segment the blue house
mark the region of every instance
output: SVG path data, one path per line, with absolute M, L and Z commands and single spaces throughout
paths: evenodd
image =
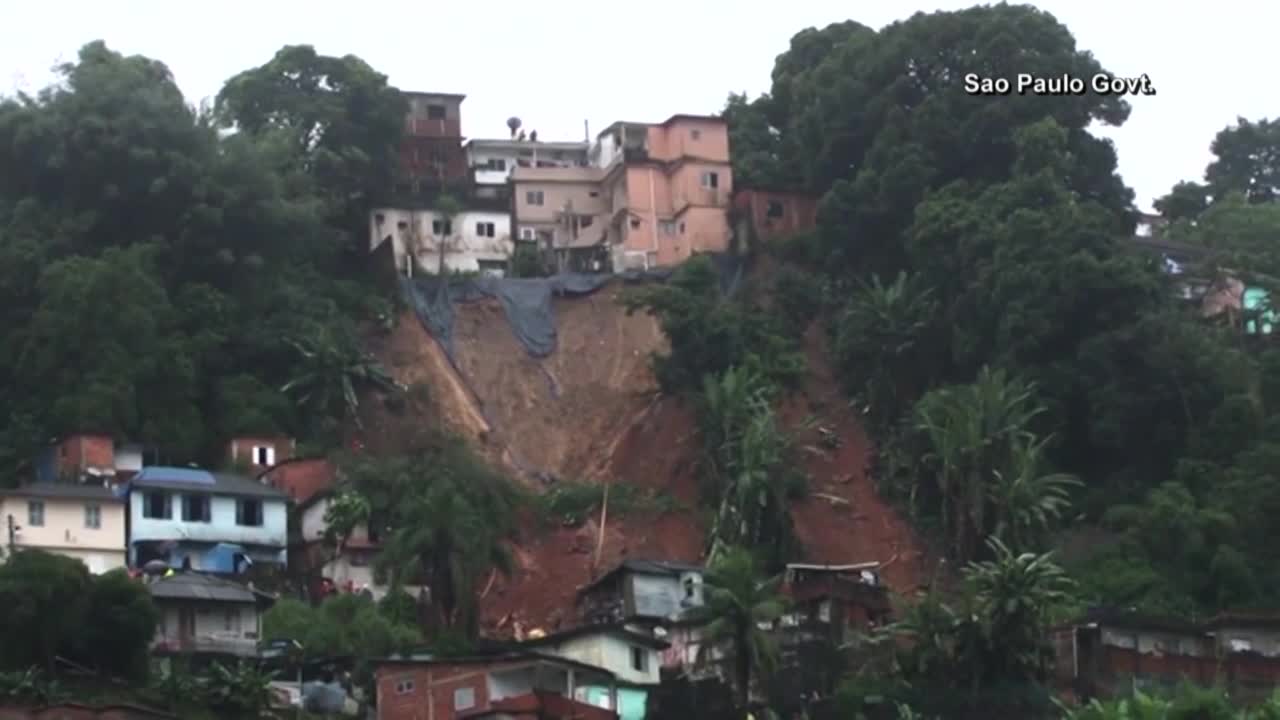
M 256 563 L 287 564 L 287 496 L 271 486 L 237 475 L 185 468 L 152 466 L 144 468 L 119 489 L 128 496 L 128 548 L 130 566 L 139 567 L 158 559 L 173 567 L 219 573 L 240 573 Z

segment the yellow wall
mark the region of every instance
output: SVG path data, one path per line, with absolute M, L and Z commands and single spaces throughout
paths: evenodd
M 63 498 L 8 497 L 0 497 L 0 523 L 7 523 L 6 517 L 11 514 L 19 528 L 15 544 L 17 549 L 36 548 L 63 554 L 80 559 L 94 572 L 102 572 L 126 565 L 125 505 L 121 502 Z M 44 502 L 44 526 L 30 526 L 28 504 L 33 501 Z M 96 504 L 100 509 L 100 528 L 94 529 L 85 527 L 85 508 L 86 504 Z M 0 524 L 1 540 L 8 551 L 7 524 Z

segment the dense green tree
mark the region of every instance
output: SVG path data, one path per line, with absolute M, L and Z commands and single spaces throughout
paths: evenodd
M 135 680 L 146 677 L 150 662 L 149 649 L 160 621 L 160 612 L 153 603 L 146 586 L 132 577 L 122 568 L 93 577 L 88 597 L 84 626 L 75 641 L 76 654 L 103 672 L 120 675 Z
M 6 609 L 0 619 L 0 635 L 6 639 L 0 646 L 0 662 L 9 669 L 20 669 L 35 665 L 53 673 L 57 654 L 79 639 L 78 634 L 83 631 L 89 597 L 93 582 L 85 565 L 77 560 L 36 550 L 24 550 L 13 554 L 0 569 L 0 605 Z
M 777 316 L 750 302 L 725 295 L 715 267 L 709 257 L 700 254 L 678 268 L 666 284 L 635 292 L 626 299 L 628 313 L 644 309 L 657 318 L 671 346 L 670 353 L 653 357 L 654 373 L 664 390 L 673 393 L 696 391 L 702 387 L 704 377 L 718 374 L 729 368 L 747 363 L 750 355 L 770 380 L 786 385 L 794 382 L 804 365 L 794 335 L 779 326 Z
M 386 79 L 358 57 L 347 55 L 340 58 L 318 54 L 311 45 L 296 45 L 284 47 L 266 64 L 240 73 L 229 80 L 215 101 L 217 119 L 253 136 L 276 135 L 284 139 L 289 149 L 287 160 L 304 170 L 322 192 L 329 220 L 349 234 L 359 233 L 366 223 L 370 202 L 391 192 L 408 101 Z
M 7 610 L 0 624 L 5 641 L 0 647 L 0 666 L 17 669 L 38 666 L 52 672 L 56 655 L 90 666 L 107 676 L 138 680 L 146 677 L 149 665 L 149 649 L 160 617 L 144 585 L 118 570 L 92 577 L 82 561 L 37 550 L 26 550 L 15 553 L 0 569 L 0 600 Z
M 392 588 L 421 583 L 428 587 L 436 628 L 456 631 L 473 640 L 478 632 L 477 586 L 490 571 L 507 571 L 511 565 L 506 543 L 513 526 L 516 491 L 503 476 L 493 471 L 461 444 L 453 440 L 443 439 L 406 455 L 381 458 L 351 458 L 344 466 L 350 489 L 368 502 L 368 517 L 386 528 L 377 566 L 390 577 Z M 359 523 L 360 513 L 345 513 L 332 519 Z M 344 536 L 351 528 L 334 526 L 334 532 Z
M 351 189 L 375 184 L 354 161 L 339 174 L 325 156 L 308 165 L 270 119 L 255 124 L 248 109 L 240 132 L 224 136 L 209 115 L 188 107 L 165 65 L 147 58 L 120 55 L 99 42 L 84 46 L 76 62 L 60 66 L 60 82 L 34 95 L 0 100 L 0 345 L 0 397 L 14 420 L 0 430 L 4 480 L 50 436 L 89 429 L 157 444 L 170 462 L 211 461 L 222 454 L 223 438 L 232 433 L 292 433 L 306 437 L 342 419 L 343 407 L 300 413 L 277 389 L 295 377 L 296 353 L 281 338 L 315 338 L 325 333 L 349 335 L 384 303 L 341 258 L 343 221 L 369 202 L 370 195 Z M 341 64 L 352 73 L 338 103 L 325 102 L 323 153 L 349 158 L 392 149 L 399 132 L 399 93 L 350 57 Z M 224 95 L 229 109 L 256 86 L 243 78 Z M 393 163 L 377 161 L 374 175 L 393 169 Z
M 1238 117 L 1237 124 L 1218 133 L 1211 146 L 1215 158 L 1206 169 L 1205 177 L 1212 196 L 1216 199 L 1233 192 L 1243 193 L 1252 204 L 1280 200 L 1280 122 L 1264 119 L 1255 122 Z

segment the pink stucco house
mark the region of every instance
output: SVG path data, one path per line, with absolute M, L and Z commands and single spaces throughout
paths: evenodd
M 731 232 L 728 215 L 733 187 L 727 124 L 722 118 L 681 114 L 657 124 L 617 122 L 598 134 L 590 152 L 590 166 L 565 168 L 516 168 L 511 177 L 514 188 L 514 225 L 517 238 L 554 254 L 562 269 L 601 270 L 611 267 L 614 271 L 674 266 L 697 252 L 727 250 Z

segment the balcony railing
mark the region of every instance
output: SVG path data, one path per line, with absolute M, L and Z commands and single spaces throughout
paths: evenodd
M 183 637 L 166 637 L 156 640 L 152 645 L 153 652 L 170 653 L 197 653 L 226 654 L 252 658 L 258 654 L 257 639 L 226 634 L 211 634 Z

